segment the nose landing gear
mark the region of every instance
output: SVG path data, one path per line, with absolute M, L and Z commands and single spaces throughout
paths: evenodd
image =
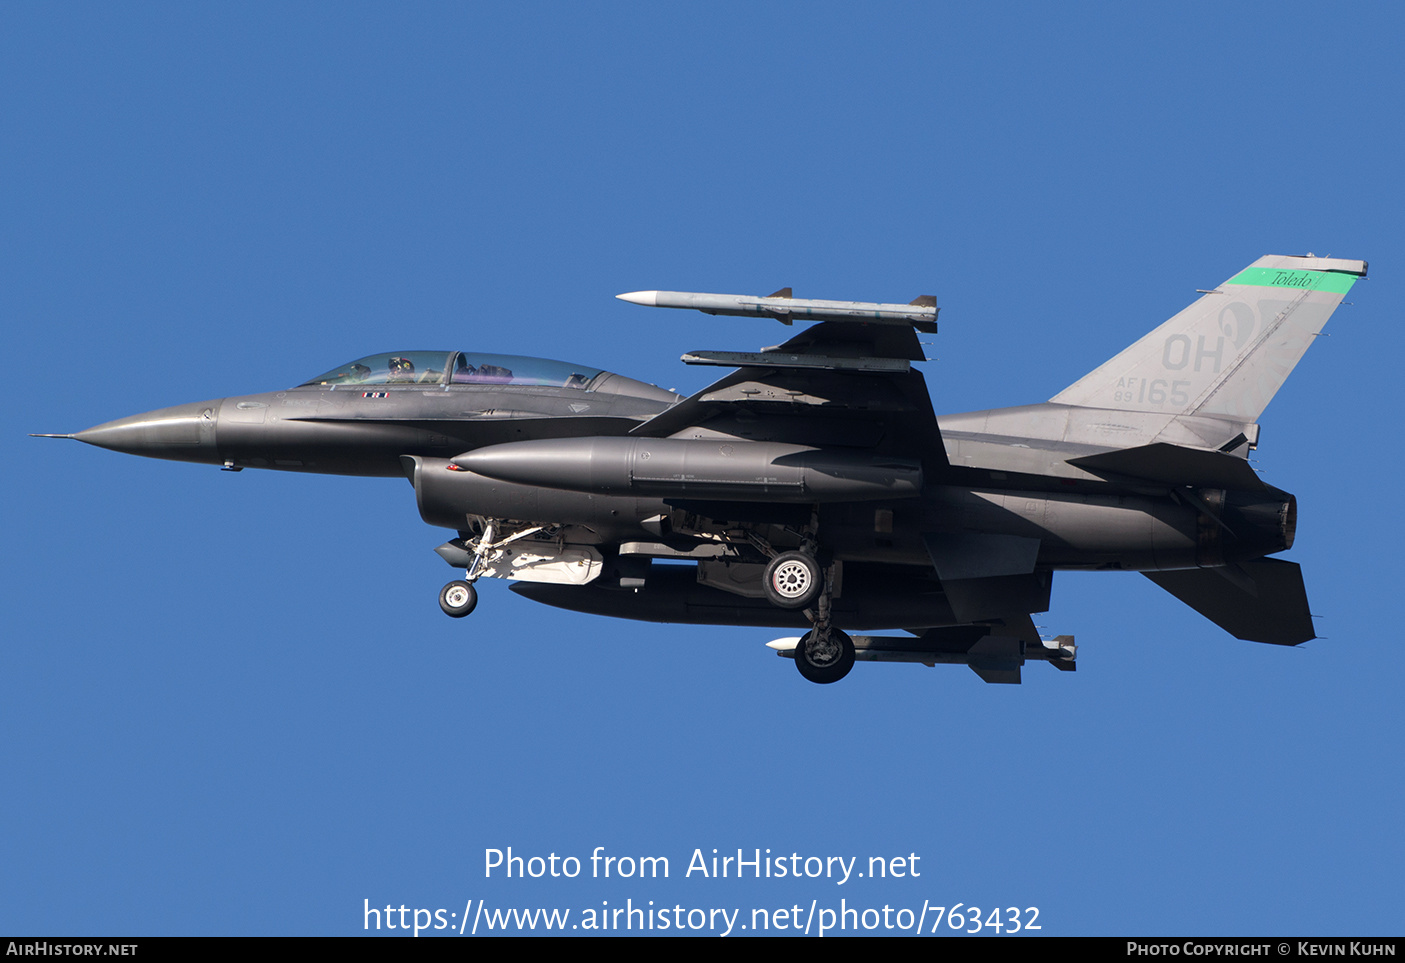
M 479 570 L 486 554 L 493 547 L 493 540 L 496 530 L 496 521 L 487 520 L 481 537 L 472 543 L 475 553 L 466 571 L 465 579 L 451 581 L 442 588 L 439 597 L 440 608 L 447 615 L 454 618 L 462 618 L 472 613 L 478 603 L 478 596 L 473 583 L 479 578 Z
M 478 600 L 476 590 L 470 582 L 463 580 L 455 580 L 446 584 L 441 591 L 439 597 L 439 603 L 443 612 L 453 618 L 461 618 L 470 614 L 476 606 Z

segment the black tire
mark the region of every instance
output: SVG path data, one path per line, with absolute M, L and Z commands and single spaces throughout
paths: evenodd
M 819 595 L 822 587 L 822 573 L 817 561 L 811 555 L 793 551 L 779 554 L 765 567 L 763 584 L 767 599 L 775 606 L 787 609 L 800 609 L 808 607 Z
M 461 618 L 470 614 L 476 606 L 478 599 L 476 590 L 472 584 L 463 580 L 456 580 L 448 583 L 444 586 L 439 595 L 439 603 L 442 610 L 445 614 L 455 618 Z
M 841 630 L 831 627 L 828 631 L 830 642 L 826 645 L 810 645 L 815 634 L 813 630 L 802 637 L 794 652 L 796 666 L 802 676 L 809 681 L 818 684 L 829 684 L 839 681 L 849 673 L 855 662 L 855 648 L 851 638 Z

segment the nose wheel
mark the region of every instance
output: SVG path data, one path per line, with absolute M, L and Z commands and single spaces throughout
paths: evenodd
M 461 618 L 470 614 L 476 606 L 478 599 L 476 590 L 470 582 L 462 580 L 448 582 L 442 589 L 439 596 L 439 603 L 442 610 L 445 614 L 455 618 Z

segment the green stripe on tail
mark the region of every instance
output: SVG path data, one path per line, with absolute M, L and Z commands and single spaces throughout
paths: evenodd
M 1233 284 L 1292 288 L 1300 290 L 1313 290 L 1345 294 L 1357 279 L 1356 275 L 1334 271 L 1308 271 L 1250 267 L 1241 272 L 1226 283 Z

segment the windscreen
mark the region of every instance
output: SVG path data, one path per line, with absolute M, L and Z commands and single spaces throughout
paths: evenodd
M 462 352 L 426 351 L 402 351 L 367 356 L 340 366 L 306 382 L 302 386 L 367 385 L 512 384 L 586 389 L 601 373 L 601 369 L 557 361 L 523 356 Z
M 409 351 L 387 353 L 368 356 L 338 367 L 304 383 L 304 386 L 331 385 L 435 384 L 442 384 L 447 366 L 452 352 L 438 351 Z

